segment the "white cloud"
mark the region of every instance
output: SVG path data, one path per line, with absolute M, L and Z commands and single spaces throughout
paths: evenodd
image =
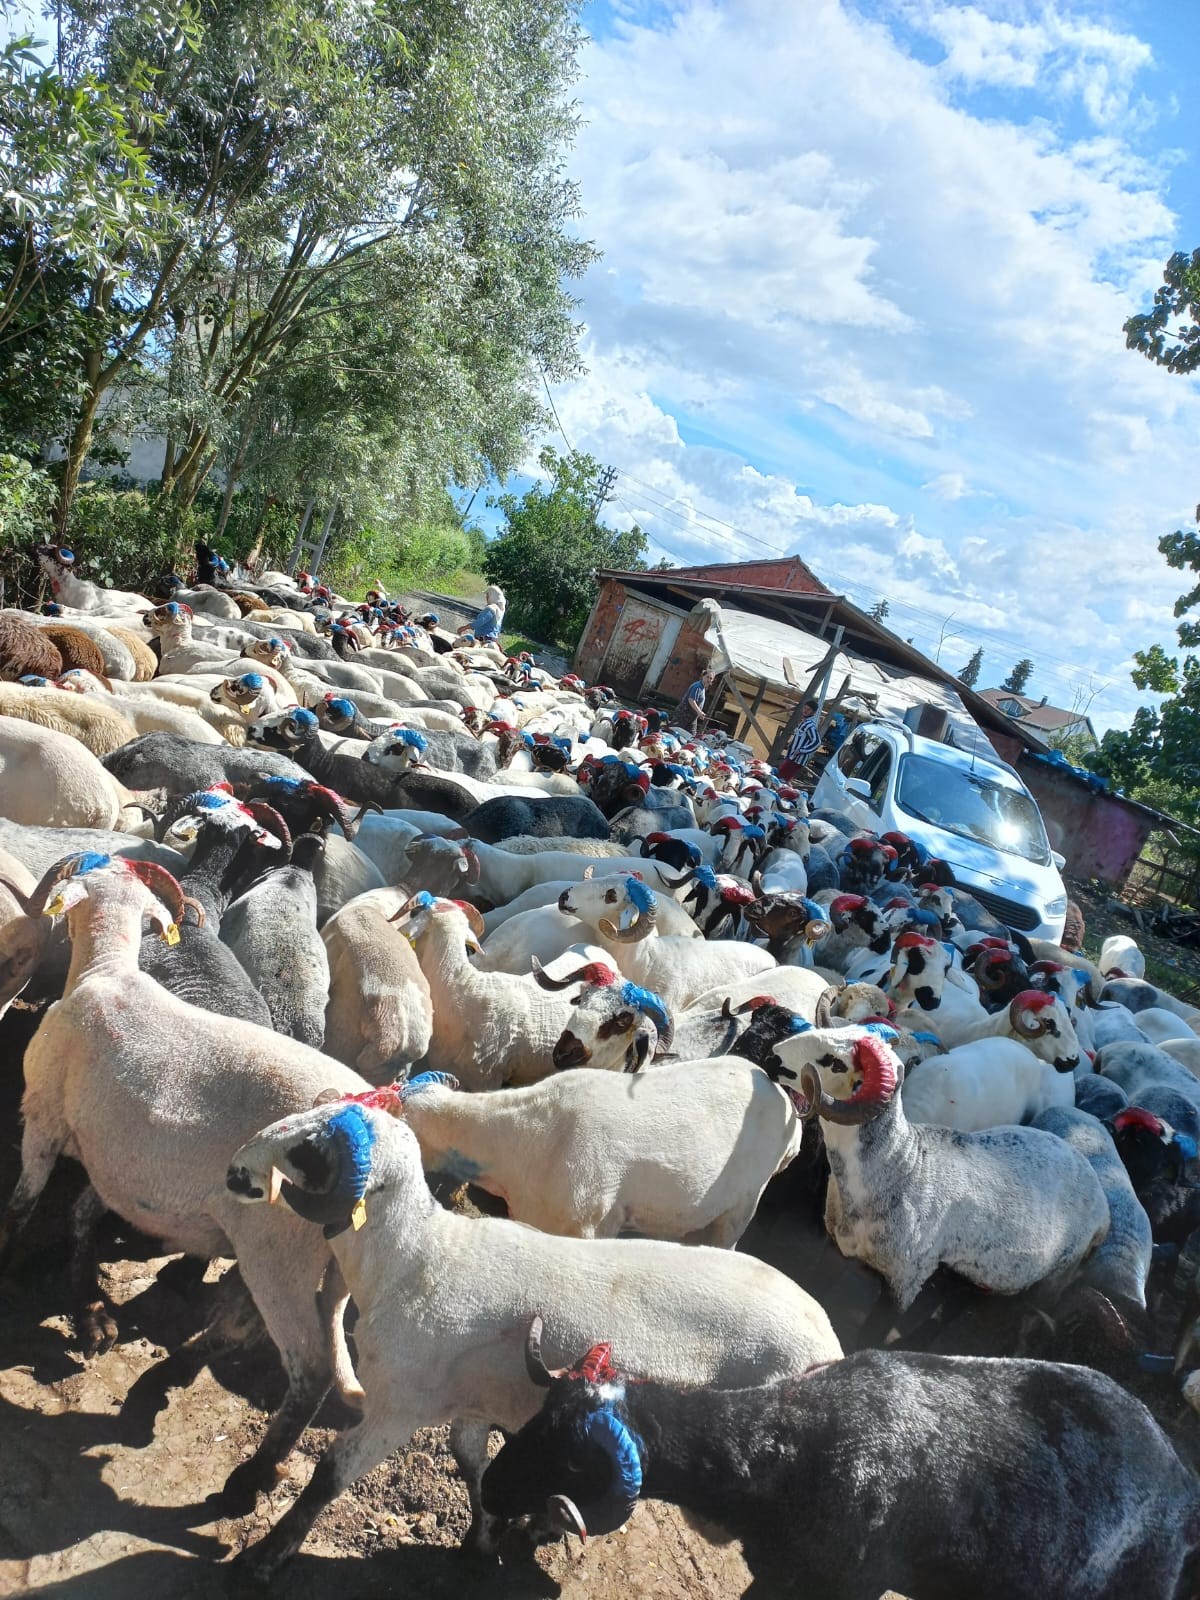
M 897 631 L 931 645 L 951 611 L 955 629 L 976 629 L 999 678 L 1021 654 L 1033 655 L 1052 701 L 1090 677 L 1116 680 L 1120 662 L 1154 630 L 1168 642 L 1179 579 L 1159 558 L 1154 542 L 1194 504 L 1194 441 L 1200 431 L 1200 396 L 1125 350 L 1121 324 L 1157 283 L 1174 236 L 1164 189 L 1174 157 L 1137 142 L 1136 91 L 1151 54 L 1141 41 L 1077 13 L 1015 0 L 1002 9 L 894 2 L 895 30 L 833 0 L 782 8 L 768 0 L 681 0 L 667 16 L 630 4 L 615 33 L 585 51 L 584 128 L 575 159 L 589 231 L 606 253 L 583 287 L 589 377 L 555 395 L 569 437 L 622 470 L 614 513 L 639 519 L 665 552 L 686 559 L 797 550 L 830 582 L 866 599 L 887 593 Z M 1098 124 L 1094 136 L 1072 143 L 1055 131 L 1055 111 L 1073 97 Z M 1013 118 L 972 115 L 970 93 L 981 85 L 1013 96 Z M 946 57 L 930 67 L 905 51 L 901 23 L 939 39 Z M 1138 698 L 1127 681 L 1105 690 L 1094 711 L 1123 711 Z M 1147 611 L 1126 611 L 1132 576 Z

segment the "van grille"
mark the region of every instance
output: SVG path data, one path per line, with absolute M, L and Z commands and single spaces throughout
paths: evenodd
M 1040 925 L 1042 919 L 1036 909 L 1009 899 L 993 892 L 971 885 L 964 885 L 964 890 L 978 901 L 1009 928 L 1025 932 L 1029 932 Z

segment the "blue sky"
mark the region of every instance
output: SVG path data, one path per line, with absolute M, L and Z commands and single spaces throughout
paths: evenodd
M 643 525 L 658 555 L 689 561 L 797 550 L 826 580 L 864 604 L 888 597 L 893 627 L 956 667 L 983 644 L 983 683 L 997 682 L 1023 653 L 1036 660 L 1032 689 L 1063 705 L 1087 703 L 1100 726 L 1126 723 L 1140 698 L 1127 677 L 1133 649 L 1173 638 L 1172 602 L 1185 585 L 1156 552 L 1157 536 L 1189 521 L 1200 496 L 1200 392 L 1195 381 L 1166 374 L 1125 349 L 1121 323 L 1149 301 L 1170 251 L 1200 245 L 1200 116 L 1194 102 L 1191 8 L 1166 0 L 1051 5 L 1020 0 L 724 0 L 597 0 L 583 12 L 590 35 L 576 92 L 584 122 L 571 162 L 586 213 L 581 228 L 604 252 L 580 287 L 587 375 L 553 394 L 566 436 L 621 472 L 608 520 Z

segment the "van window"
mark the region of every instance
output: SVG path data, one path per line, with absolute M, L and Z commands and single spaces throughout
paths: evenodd
M 890 745 L 882 739 L 872 739 L 871 743 L 874 747 L 868 754 L 857 776 L 870 785 L 870 805 L 877 814 L 882 812 L 892 765 L 892 751 Z

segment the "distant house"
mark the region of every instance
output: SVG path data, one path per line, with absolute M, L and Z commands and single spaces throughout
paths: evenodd
M 1021 722 L 1048 742 L 1057 743 L 1066 738 L 1081 735 L 1087 740 L 1089 747 L 1096 747 L 1099 742 L 1094 728 L 1088 716 L 1078 711 L 1071 711 L 1050 705 L 1045 697 L 1038 701 L 1002 688 L 990 688 L 979 691 L 982 698 L 1013 719 Z

